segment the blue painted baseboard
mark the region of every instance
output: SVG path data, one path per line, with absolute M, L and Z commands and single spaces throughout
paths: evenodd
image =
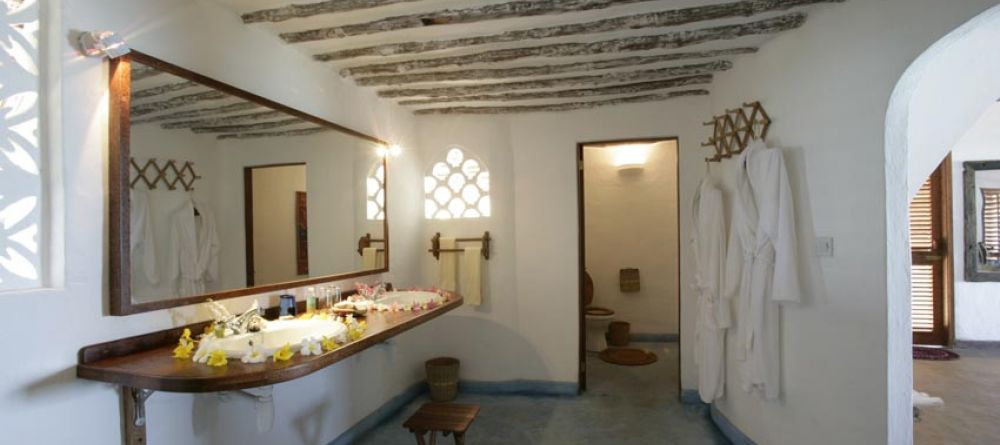
M 412 385 L 396 396 L 391 399 L 343 433 L 328 445 L 349 445 L 355 442 L 365 434 L 381 425 L 393 417 L 402 409 L 418 397 L 427 392 L 427 386 L 425 382 L 421 381 Z
M 462 380 L 459 384 L 459 393 L 495 395 L 518 395 L 541 396 L 562 396 L 578 394 L 578 384 L 574 382 L 563 382 L 528 380 L 494 381 L 470 381 Z
M 757 445 L 756 443 L 736 427 L 718 410 L 713 403 L 710 408 L 710 416 L 712 421 L 733 445 Z
M 578 385 L 574 382 L 563 382 L 528 380 L 495 381 L 471 381 L 461 380 L 459 384 L 459 392 L 470 394 L 501 395 L 556 396 L 576 396 L 578 391 Z M 336 438 L 330 445 L 350 445 L 372 430 L 380 426 L 389 420 L 410 403 L 428 391 L 425 382 L 421 381 L 414 384 L 390 400 Z
M 689 405 L 704 405 L 706 404 L 702 401 L 698 390 L 692 389 L 682 389 L 681 396 L 681 400 L 682 404 Z
M 679 334 L 659 333 L 633 333 L 629 335 L 632 342 L 677 342 L 679 339 Z

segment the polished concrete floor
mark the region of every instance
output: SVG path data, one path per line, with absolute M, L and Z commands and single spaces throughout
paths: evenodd
M 588 358 L 589 389 L 583 396 L 507 396 L 461 395 L 456 402 L 481 404 L 481 412 L 465 437 L 469 445 L 501 444 L 506 445 L 537 444 L 567 445 L 588 444 L 724 444 L 728 443 L 707 417 L 705 407 L 682 405 L 679 401 L 677 351 L 677 343 L 637 343 L 632 346 L 653 350 L 660 360 L 650 366 L 628 367 L 607 364 L 591 353 Z M 400 425 L 427 400 L 422 398 L 413 402 L 394 418 L 362 438 L 359 443 L 375 445 L 416 444 L 415 437 Z M 453 439 L 442 440 L 439 436 L 438 444 L 451 444 Z
M 979 445 L 1000 443 L 1000 347 L 967 347 L 954 349 L 962 356 L 958 361 L 932 361 L 914 360 L 914 384 L 916 389 L 944 399 L 944 407 L 921 409 L 921 420 L 914 424 L 914 442 L 918 445 Z

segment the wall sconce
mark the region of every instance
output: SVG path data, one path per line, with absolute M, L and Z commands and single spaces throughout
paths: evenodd
M 380 145 L 376 147 L 376 152 L 379 157 L 397 157 L 401 154 L 402 150 L 401 146 L 397 144 L 392 144 L 387 146 L 385 145 Z
M 78 38 L 81 53 L 89 57 L 102 57 L 106 56 L 113 59 L 121 57 L 129 53 L 131 50 L 126 43 L 119 35 L 112 31 L 91 31 L 82 33 Z
M 648 157 L 650 145 L 646 144 L 632 144 L 628 145 L 624 145 L 614 148 L 613 163 L 619 170 L 623 170 L 642 169 Z

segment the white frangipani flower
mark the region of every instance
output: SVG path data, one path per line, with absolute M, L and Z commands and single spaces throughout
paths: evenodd
M 322 354 L 322 347 L 321 343 L 317 339 L 310 337 L 302 340 L 300 352 L 302 356 L 317 355 L 317 356 Z

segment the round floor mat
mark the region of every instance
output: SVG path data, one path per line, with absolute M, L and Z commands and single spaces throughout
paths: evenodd
M 652 364 L 657 361 L 657 356 L 653 353 L 645 350 L 632 348 L 608 348 L 598 354 L 603 361 L 614 364 L 628 366 L 640 366 Z
M 935 360 L 939 361 L 952 360 L 956 360 L 960 358 L 959 354 L 947 349 L 915 346 L 913 348 L 913 359 L 924 360 Z

